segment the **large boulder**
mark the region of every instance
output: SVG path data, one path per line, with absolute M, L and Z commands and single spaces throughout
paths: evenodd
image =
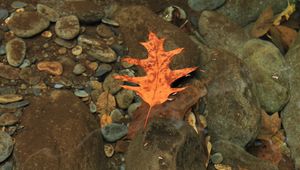
M 295 162 L 295 165 L 296 169 L 300 169 L 300 130 L 299 126 L 300 118 L 300 109 L 299 105 L 300 101 L 300 73 L 299 75 L 300 69 L 299 65 L 300 61 L 300 35 L 298 35 L 298 36 L 292 47 L 289 50 L 285 57 L 288 64 L 289 72 L 290 94 L 290 99 L 288 103 L 284 109 L 281 113 L 283 126 L 285 130 L 287 138 L 287 143 L 289 146 L 291 150 L 291 155 Z
M 53 91 L 38 97 L 33 97 L 30 99 L 31 105 L 25 109 L 24 113 L 21 119 L 22 125 L 26 128 L 16 136 L 15 154 L 17 169 L 28 170 L 38 170 L 42 169 L 47 170 L 61 169 L 68 170 L 80 170 L 84 169 L 93 170 L 106 170 L 104 159 L 102 138 L 96 122 L 90 113 L 88 107 L 69 91 Z
M 253 141 L 257 136 L 260 126 L 261 111 L 259 108 L 259 104 L 253 91 L 255 87 L 251 81 L 248 71 L 243 62 L 234 55 L 233 54 L 223 50 L 208 50 L 208 59 L 206 59 L 208 62 L 203 69 L 207 70 L 206 75 L 209 80 L 207 86 L 208 90 L 207 97 L 207 122 L 208 132 L 211 137 L 213 142 L 220 140 L 227 140 L 242 147 L 243 147 L 249 142 Z
M 207 153 L 206 149 L 203 135 L 198 135 L 192 127 L 185 122 L 181 121 L 174 121 L 166 119 L 157 119 L 150 124 L 145 132 L 140 131 L 137 136 L 130 144 L 128 151 L 126 155 L 126 169 L 134 170 L 149 169 L 157 170 L 162 169 L 181 169 L 198 170 L 205 169 L 205 163 L 207 160 Z
M 274 113 L 280 111 L 285 105 L 289 99 L 289 91 L 288 72 L 286 63 L 284 58 L 280 52 L 278 48 L 271 43 L 263 40 L 256 39 L 252 39 L 247 42 L 244 47 L 243 50 L 244 61 L 250 71 L 252 77 L 257 90 L 255 95 L 258 97 L 261 107 L 266 111 L 270 113 Z
M 239 57 L 240 58 L 242 58 L 241 54 L 243 45 L 249 40 L 249 36 L 242 27 L 235 23 L 225 16 L 217 12 L 211 11 L 203 11 L 200 16 L 198 21 L 198 25 L 199 31 L 208 46 L 212 48 L 217 48 L 224 49 L 233 53 Z
M 244 26 L 250 23 L 251 21 L 255 21 L 264 9 L 265 9 L 269 6 L 272 6 L 274 13 L 277 13 L 283 11 L 287 6 L 287 2 L 289 1 L 281 0 L 227 0 L 225 4 L 221 7 L 216 10 L 242 26 Z
M 201 53 L 197 47 L 190 39 L 188 35 L 184 33 L 181 29 L 167 22 L 161 18 L 156 14 L 147 8 L 142 6 L 129 6 L 118 9 L 113 18 L 116 21 L 120 24 L 120 30 L 124 38 L 125 42 L 128 47 L 129 51 L 129 56 L 140 58 L 146 58 L 147 54 L 146 49 L 139 43 L 147 41 L 149 32 L 153 32 L 157 34 L 159 38 L 164 38 L 165 42 L 164 46 L 166 51 L 172 50 L 176 48 L 184 48 L 184 51 L 182 53 L 175 56 L 171 63 L 171 69 L 177 69 L 187 67 L 195 66 L 199 66 Z

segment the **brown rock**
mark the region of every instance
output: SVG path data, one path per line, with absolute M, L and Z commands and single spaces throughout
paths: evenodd
M 161 38 L 166 38 L 165 49 L 167 51 L 169 51 L 180 47 L 184 48 L 184 51 L 176 56 L 174 58 L 170 66 L 173 69 L 177 69 L 194 66 L 199 66 L 201 53 L 197 47 L 197 45 L 192 42 L 187 34 L 177 27 L 165 21 L 156 14 L 147 8 L 142 6 L 128 6 L 120 9 L 115 13 L 113 19 L 120 24 L 120 30 L 124 38 L 125 42 L 129 49 L 129 56 L 140 58 L 144 58 L 147 56 L 146 49 L 139 43 L 145 41 L 148 37 L 149 32 L 151 31 L 157 34 Z
M 59 62 L 54 61 L 52 62 L 48 61 L 44 61 L 37 64 L 37 66 L 38 70 L 43 71 L 45 71 L 53 75 L 57 75 L 58 76 L 62 74 L 63 72 L 63 67 L 61 63 Z
M 0 77 L 11 80 L 19 79 L 19 75 L 20 71 L 18 68 L 11 67 L 13 66 L 6 65 L 2 63 L 0 63 Z
M 98 126 L 95 120 L 91 115 L 86 105 L 70 92 L 66 91 L 53 91 L 43 95 L 40 97 L 35 97 L 29 98 L 32 104 L 24 110 L 24 114 L 21 121 L 25 128 L 24 130 L 16 136 L 15 154 L 17 167 L 23 170 L 38 170 L 42 169 L 49 170 L 59 169 L 68 170 L 81 170 L 85 169 L 90 170 L 106 170 L 104 158 L 103 147 L 100 131 L 98 130 Z

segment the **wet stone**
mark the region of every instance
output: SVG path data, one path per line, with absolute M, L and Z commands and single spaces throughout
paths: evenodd
M 27 3 L 20 1 L 14 1 L 13 3 L 12 1 L 11 7 L 16 9 L 19 8 L 23 8 L 28 5 L 27 4 Z
M 7 60 L 10 65 L 16 67 L 20 66 L 23 62 L 25 58 L 26 52 L 26 45 L 24 41 L 22 39 L 18 38 L 15 38 L 11 40 L 6 44 Z
M 12 16 L 7 25 L 10 30 L 19 37 L 26 38 L 31 37 L 41 32 L 46 29 L 49 25 L 50 24 L 49 20 L 48 20 L 40 14 L 36 12 L 28 11 L 23 11 L 25 12 L 14 13 L 16 14 Z
M 0 55 L 5 55 L 6 54 L 6 50 L 4 45 L 1 45 L 0 48 Z
M 71 16 L 67 16 L 59 18 L 56 23 L 55 27 L 55 31 L 58 36 L 63 39 L 69 40 L 74 38 L 79 34 L 80 30 L 80 26 L 78 18 L 74 15 L 69 15 Z
M 112 77 L 120 74 L 114 73 L 111 74 L 109 74 L 105 79 L 103 83 L 103 88 L 106 92 L 107 91 L 112 94 L 116 94 L 120 89 L 121 91 L 121 86 L 123 83 L 123 81 L 115 79 L 115 78 Z
M 127 111 L 130 116 L 131 117 L 132 117 L 134 112 L 141 106 L 141 104 L 139 101 L 138 103 L 134 103 L 130 104 L 130 105 L 127 110 Z
M 128 129 L 126 125 L 122 124 L 114 123 L 112 123 L 102 128 L 101 129 L 102 134 L 105 140 L 109 142 L 114 142 L 120 139 L 125 136 L 128 132 Z
M 76 89 L 74 93 L 75 95 L 75 96 L 83 98 L 83 97 L 87 97 L 90 95 L 84 90 L 80 90 Z
M 107 26 L 103 24 L 101 24 L 97 26 L 96 31 L 98 35 L 104 38 L 108 38 L 114 36 L 114 34 L 111 29 Z
M 114 109 L 110 114 L 111 119 L 112 117 L 112 122 L 120 122 L 124 117 L 122 113 L 119 109 Z
M 97 69 L 95 75 L 96 77 L 100 77 L 109 72 L 112 70 L 112 66 L 108 64 L 100 64 Z
M 76 64 L 74 67 L 73 72 L 74 74 L 79 75 L 85 72 L 86 71 L 86 67 L 84 65 L 80 64 Z
M 21 108 L 26 106 L 30 104 L 29 101 L 25 100 L 23 101 L 17 102 L 6 104 L 0 104 L 0 109 L 10 109 Z
M 134 92 L 131 90 L 124 89 L 122 90 L 121 91 L 117 93 L 116 98 L 117 103 L 119 107 L 119 108 L 126 109 L 128 108 L 133 101 L 134 97 Z
M 210 158 L 213 163 L 215 164 L 219 164 L 223 161 L 223 157 L 221 153 L 213 153 L 215 154 L 211 155 L 211 158 Z
M 53 9 L 45 5 L 41 4 L 37 4 L 37 12 L 38 12 L 44 16 L 50 21 L 52 22 L 56 22 L 59 18 L 59 14 Z
M 7 18 L 9 15 L 8 10 L 4 9 L 0 9 L 0 20 Z
M 5 113 L 1 115 L 0 118 L 0 126 L 8 126 L 16 124 L 19 120 L 18 120 L 17 116 L 13 115 L 15 114 L 9 113 Z
M 1 145 L 0 150 L 0 162 L 2 162 L 11 155 L 11 154 L 13 150 L 13 145 L 14 147 L 13 141 L 11 137 L 6 132 L 0 131 L 0 147 Z

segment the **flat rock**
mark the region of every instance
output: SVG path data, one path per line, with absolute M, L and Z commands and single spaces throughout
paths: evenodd
M 80 30 L 80 26 L 78 18 L 74 15 L 69 15 L 71 16 L 65 16 L 58 19 L 55 25 L 55 31 L 58 36 L 59 37 L 63 39 L 69 40 L 74 38 L 79 34 Z
M 240 58 L 242 58 L 241 54 L 243 45 L 250 39 L 249 36 L 243 28 L 230 20 L 230 19 L 223 15 L 219 13 L 212 11 L 203 11 L 200 16 L 198 22 L 198 26 L 200 34 L 202 35 L 207 45 L 212 48 L 217 48 L 224 49 L 233 53 L 239 57 Z
M 188 3 L 189 7 L 196 11 L 211 10 L 215 9 L 219 7 L 225 3 L 225 0 L 188 0 Z
M 288 52 L 285 57 L 288 64 L 289 72 L 290 94 L 290 100 L 281 113 L 282 121 L 283 126 L 285 130 L 287 138 L 287 143 L 291 150 L 291 155 L 295 162 L 295 167 L 296 169 L 300 169 L 300 145 L 299 140 L 300 142 L 300 130 L 299 126 L 300 118 L 300 110 L 299 106 L 300 100 L 300 92 L 299 94 L 300 86 L 300 76 L 299 74 L 300 68 L 298 64 L 300 61 L 300 37 L 299 34 L 296 40 L 293 45 Z
M 82 35 L 78 37 L 78 44 L 82 46 L 86 51 L 87 53 L 96 59 L 102 62 L 109 63 L 116 61 L 117 57 L 117 56 L 114 50 L 113 50 L 101 40 L 90 36 Z
M 24 11 L 24 12 L 15 13 L 11 18 L 8 23 L 8 28 L 15 33 L 18 37 L 27 38 L 36 35 L 44 30 L 48 27 L 50 23 L 48 19 L 47 19 L 37 12 L 28 11 Z
M 278 13 L 284 10 L 287 6 L 287 1 L 277 0 L 250 0 L 252 1 L 246 0 L 229 0 L 221 7 L 217 9 L 217 11 L 231 19 L 233 21 L 237 23 L 242 26 L 248 25 L 251 21 L 255 21 L 264 9 L 265 9 L 269 6 L 272 6 L 274 13 Z
M 84 169 L 93 170 L 107 170 L 104 159 L 103 146 L 100 130 L 95 119 L 90 113 L 88 107 L 69 91 L 58 90 L 47 93 L 43 93 L 41 97 L 31 97 L 30 100 L 32 104 L 24 110 L 24 113 L 21 119 L 22 125 L 27 128 L 16 136 L 16 145 L 15 150 L 16 164 L 17 168 L 21 168 L 24 170 L 57 169 L 72 170 L 80 170 Z
M 222 154 L 224 159 L 221 164 L 228 165 L 234 169 L 246 169 L 269 170 L 278 170 L 278 168 L 270 162 L 260 159 L 248 153 L 241 147 L 237 145 L 231 143 L 227 141 L 222 140 L 215 143 L 213 143 L 213 150 L 214 152 L 218 152 Z
M 129 146 L 128 150 L 126 154 L 126 169 L 136 170 L 145 169 L 179 169 L 200 170 L 205 169 L 205 163 L 207 159 L 206 152 L 206 148 L 204 145 L 204 137 L 196 133 L 193 128 L 188 125 L 182 121 L 175 121 L 164 119 L 157 119 L 151 123 L 145 131 L 145 133 L 139 132 L 137 136 L 131 142 Z
M 149 31 L 151 31 L 157 34 L 159 38 L 165 38 L 165 42 L 164 46 L 166 52 L 177 48 L 184 48 L 183 52 L 182 52 L 174 57 L 170 65 L 171 69 L 177 69 L 194 66 L 199 66 L 201 53 L 196 44 L 191 41 L 188 35 L 184 33 L 181 29 L 167 22 L 158 16 L 158 15 L 147 8 L 146 7 L 133 5 L 134 6 L 129 6 L 118 9 L 114 14 L 114 17 L 112 18 L 120 24 L 120 31 L 124 36 L 124 40 L 129 50 L 129 56 L 140 58 L 146 58 L 147 54 L 146 49 L 139 43 L 147 41 L 148 37 Z
M 7 60 L 10 65 L 16 67 L 20 66 L 23 62 L 25 58 L 26 52 L 26 42 L 19 38 L 15 38 L 11 40 L 6 44 L 6 46 Z
M 8 126 L 16 124 L 19 120 L 17 116 L 15 114 L 9 113 L 5 113 L 1 115 L 0 116 L 0 126 Z
M 249 142 L 254 140 L 258 133 L 260 127 L 261 109 L 260 111 L 258 101 L 253 91 L 257 90 L 249 77 L 248 70 L 241 60 L 231 53 L 221 50 L 209 50 L 207 56 L 209 56 L 208 63 L 201 68 L 209 71 L 205 74 L 208 78 L 210 80 L 207 85 L 208 89 L 207 98 L 207 120 L 208 132 L 213 142 L 220 140 L 228 140 L 235 144 L 244 147 Z
M 94 1 L 85 0 L 81 0 L 79 1 L 65 1 L 60 5 L 58 5 L 57 9 L 60 13 L 62 16 L 69 15 L 76 15 L 80 21 L 81 22 L 89 24 L 100 22 L 104 15 L 104 10 L 103 12 L 104 7 L 96 3 L 94 3 Z
M 289 99 L 289 87 L 288 72 L 286 63 L 284 58 L 280 52 L 278 48 L 271 43 L 263 40 L 253 39 L 248 41 L 245 45 L 243 49 L 243 53 L 244 59 L 245 64 L 248 68 L 257 90 L 255 95 L 258 97 L 261 106 L 266 112 L 273 113 L 281 111 Z
M 37 4 L 37 12 L 41 14 L 45 17 L 50 21 L 52 22 L 56 22 L 59 18 L 60 17 L 57 11 L 54 10 L 54 9 L 42 4 Z
M 104 126 L 106 127 L 101 128 L 102 135 L 106 141 L 110 142 L 114 142 L 120 139 L 125 136 L 128 132 L 128 127 L 126 125 L 117 123 L 111 123 L 111 124 Z

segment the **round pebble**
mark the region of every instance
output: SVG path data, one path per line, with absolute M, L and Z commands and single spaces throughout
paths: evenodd
M 60 54 L 66 54 L 67 53 L 67 49 L 64 47 L 60 48 L 58 50 L 59 55 Z
M 44 30 L 49 26 L 50 22 L 44 17 L 38 13 L 33 11 L 26 11 L 22 12 L 16 13 L 7 21 L 7 25 L 10 30 L 17 36 L 19 37 L 26 38 L 31 37 L 38 34 Z
M 123 109 L 127 109 L 132 102 L 133 102 L 134 96 L 135 95 L 133 91 L 131 90 L 123 89 L 117 93 L 116 97 L 116 101 L 118 105 L 119 108 Z
M 58 19 L 55 26 L 55 31 L 58 37 L 59 37 L 63 39 L 69 40 L 74 38 L 79 34 L 80 30 L 80 26 L 78 18 L 74 15 L 69 15 L 71 16 L 65 16 Z
M 95 113 L 97 111 L 97 107 L 94 102 L 90 102 L 89 104 L 89 108 L 91 113 Z
M 54 84 L 54 88 L 59 89 L 63 88 L 65 86 L 62 84 Z
M 18 38 L 15 38 L 11 40 L 6 44 L 7 60 L 10 65 L 16 67 L 20 66 L 23 62 L 25 58 L 26 52 L 26 45 L 24 41 L 22 39 Z
M 6 19 L 9 15 L 8 10 L 4 9 L 0 9 L 0 20 Z
M 110 144 L 105 144 L 104 147 L 104 152 L 107 158 L 108 156 L 109 158 L 113 156 L 114 152 L 114 147 Z
M 80 64 L 76 64 L 74 67 L 73 72 L 75 75 L 79 75 L 85 72 L 86 71 L 86 67 L 84 65 Z
M 88 64 L 88 68 L 92 69 L 90 70 L 96 71 L 98 67 L 98 63 L 96 62 L 92 62 Z
M 20 1 L 14 1 L 11 5 L 11 7 L 16 9 L 19 8 L 25 8 L 23 7 L 27 6 L 27 3 Z
M 137 103 L 133 103 L 128 107 L 127 111 L 130 116 L 131 117 L 132 117 L 134 112 L 141 106 L 141 103 L 139 102 Z
M 51 31 L 44 31 L 41 35 L 46 38 L 51 38 L 53 34 L 52 33 Z
M 101 132 L 105 140 L 109 142 L 114 142 L 120 139 L 125 136 L 128 132 L 128 127 L 126 125 L 122 124 L 114 123 L 112 123 L 107 125 L 102 128 L 101 127 Z
M 120 75 L 116 73 L 111 73 L 113 74 L 109 74 L 105 79 L 103 83 L 103 88 L 106 92 L 107 91 L 112 94 L 115 94 L 122 89 L 121 85 L 123 85 L 123 81 L 115 79 L 114 76 Z
M 112 122 L 120 122 L 124 117 L 122 113 L 119 109 L 114 109 L 110 114 L 111 119 L 112 117 Z
M 96 31 L 98 35 L 104 38 L 108 38 L 114 36 L 114 34 L 111 29 L 107 26 L 103 24 L 101 24 L 97 26 Z
M 77 88 L 74 92 L 74 94 L 78 97 L 85 98 L 83 97 L 87 97 L 90 95 L 84 90 L 78 90 Z
M 2 162 L 11 155 L 11 152 L 12 154 L 14 144 L 12 139 L 11 136 L 6 133 L 7 132 L 0 131 L 0 162 Z
M 44 16 L 45 17 L 50 21 L 52 22 L 56 22 L 59 18 L 59 14 L 53 9 L 45 5 L 41 4 L 37 4 L 37 12 Z
M 212 154 L 210 158 L 211 160 L 214 164 L 218 164 L 222 163 L 223 159 L 223 157 L 221 153 L 214 153 L 213 156 Z
M 78 45 L 76 46 L 72 49 L 72 54 L 76 56 L 80 55 L 81 54 L 83 49 L 82 48 L 82 47 Z

